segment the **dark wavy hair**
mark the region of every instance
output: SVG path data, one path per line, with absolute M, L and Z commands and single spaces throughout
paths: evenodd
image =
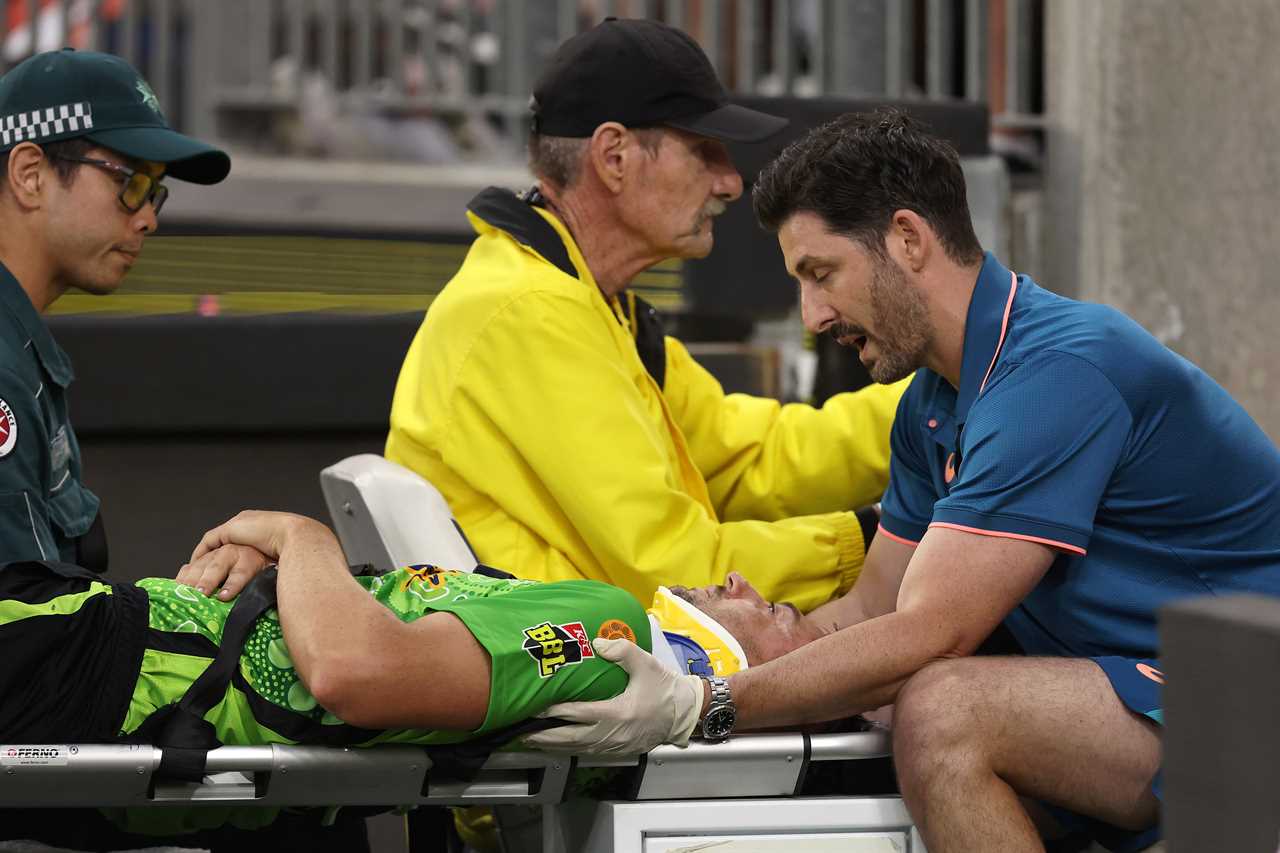
M 983 251 L 974 231 L 968 208 L 964 178 L 956 149 L 948 142 L 933 135 L 922 123 L 896 109 L 882 108 L 870 113 L 849 113 L 819 127 L 785 148 L 760 174 L 751 193 L 755 212 L 762 226 L 773 233 L 795 212 L 812 212 L 827 222 L 833 232 L 843 234 L 879 257 L 885 254 L 884 238 L 895 210 L 911 209 L 929 223 L 951 260 L 964 264 L 980 263 Z

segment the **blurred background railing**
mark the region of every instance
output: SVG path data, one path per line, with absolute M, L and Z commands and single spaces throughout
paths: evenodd
M 200 239 L 154 241 L 123 293 L 109 301 L 73 293 L 54 307 L 57 313 L 155 314 L 184 309 L 205 315 L 308 310 L 424 311 L 458 262 L 471 233 L 463 215 L 467 199 L 486 185 L 520 186 L 530 180 L 523 164 L 530 89 L 557 44 L 609 15 L 657 17 L 687 30 L 702 44 L 729 88 L 740 98 L 764 99 L 799 122 L 822 120 L 840 112 L 843 99 L 962 105 L 990 112 L 989 131 L 963 149 L 976 221 L 984 243 L 1023 269 L 1039 269 L 1039 176 L 1042 158 L 1044 0 L 0 0 L 0 71 L 33 53 L 65 45 L 113 52 L 128 58 L 149 79 L 173 125 L 228 147 L 235 161 L 231 179 L 216 188 L 174 187 L 163 233 Z M 783 277 L 698 297 L 687 265 L 671 261 L 642 275 L 636 288 L 663 310 L 688 315 L 692 309 L 762 319 L 784 315 L 794 298 Z M 745 205 L 718 228 L 725 247 L 752 240 L 754 223 Z M 737 280 L 737 270 L 703 268 L 703 279 Z M 698 332 L 720 338 L 724 329 Z
M 148 77 L 176 126 L 261 153 L 436 163 L 507 160 L 519 157 L 532 81 L 558 42 L 610 15 L 659 18 L 687 30 L 702 44 L 730 89 L 740 94 L 962 99 L 990 104 L 995 132 L 1039 126 L 1042 113 L 1043 0 L 85 0 L 4 0 L 8 7 L 0 25 L 0 69 L 34 52 L 66 45 L 115 52 L 128 58 Z

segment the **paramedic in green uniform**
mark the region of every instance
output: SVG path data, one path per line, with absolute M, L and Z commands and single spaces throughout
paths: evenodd
M 126 61 L 112 55 L 67 50 L 32 56 L 0 78 L 0 562 L 24 559 L 60 560 L 105 571 L 108 552 L 96 495 L 83 485 L 79 446 L 69 418 L 66 390 L 73 377 L 71 362 L 52 337 L 41 316 L 69 289 L 103 295 L 114 292 L 139 255 L 168 194 L 167 177 L 204 184 L 220 182 L 229 172 L 229 158 L 221 151 L 170 130 L 150 87 Z

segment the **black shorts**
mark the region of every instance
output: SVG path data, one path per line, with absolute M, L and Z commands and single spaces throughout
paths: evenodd
M 0 698 L 0 742 L 7 744 L 107 742 L 117 740 L 140 669 L 148 622 L 147 593 L 131 584 L 109 584 L 88 570 L 62 563 L 29 561 L 0 565 Z

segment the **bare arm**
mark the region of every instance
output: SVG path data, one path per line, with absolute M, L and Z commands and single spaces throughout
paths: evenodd
M 193 563 L 206 553 L 228 544 L 253 547 L 278 563 L 277 605 L 285 640 L 299 675 L 320 704 L 350 724 L 367 728 L 471 729 L 482 724 L 488 707 L 490 663 L 487 653 L 457 618 L 440 612 L 407 624 L 375 601 L 350 575 L 340 545 L 328 528 L 316 521 L 292 514 L 247 511 L 206 533 L 193 556 Z
M 974 534 L 943 528 L 931 528 L 917 547 L 900 585 L 895 609 L 840 630 L 783 657 L 733 676 L 730 683 L 742 728 L 805 724 L 850 715 L 891 703 L 906 680 L 932 661 L 971 654 L 996 625 L 1035 587 L 1053 562 L 1054 550 L 1034 542 Z M 873 550 L 883 541 L 877 536 Z
M 894 610 L 905 574 L 916 548 L 878 534 L 873 540 L 860 575 L 848 593 L 813 610 L 809 615 L 823 627 L 838 630 L 890 612 Z

